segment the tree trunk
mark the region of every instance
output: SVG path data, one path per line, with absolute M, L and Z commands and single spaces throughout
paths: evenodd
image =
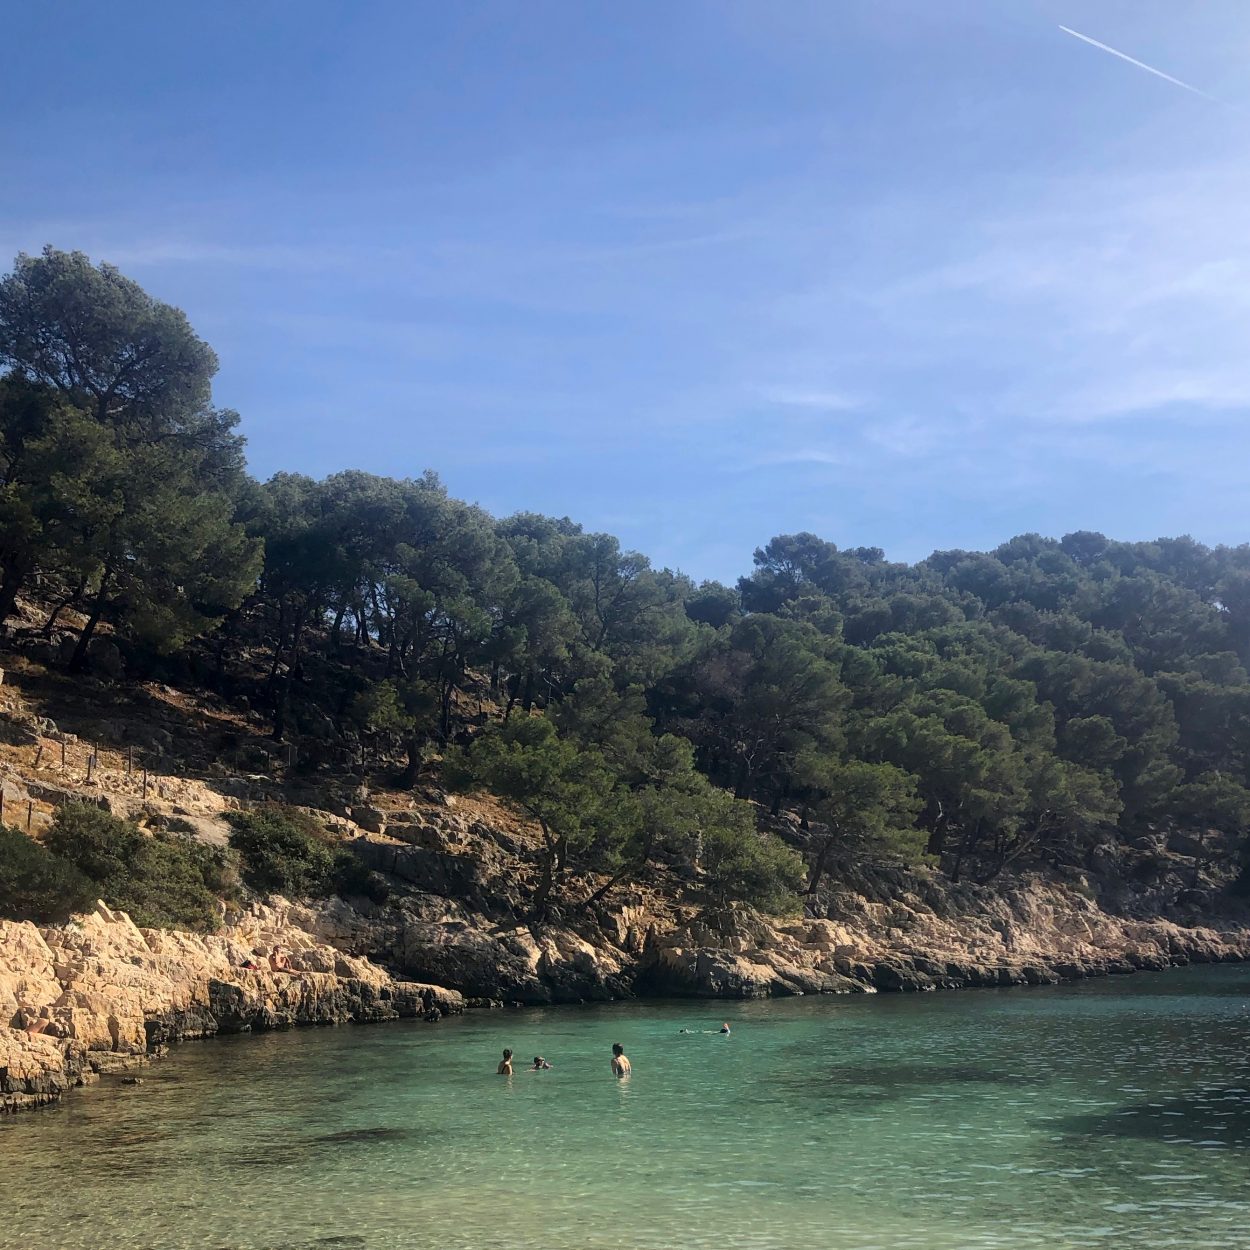
M 805 892 L 810 895 L 815 893 L 826 869 L 827 862 L 833 843 L 833 837 L 828 837 L 824 841 L 812 866 L 807 887 Z
M 452 698 L 456 684 L 456 678 L 454 673 L 444 680 L 443 687 L 440 693 L 440 732 L 444 741 L 449 737 L 450 733 L 452 705 Z
M 421 752 L 424 739 L 419 735 L 414 735 L 408 739 L 406 744 L 407 766 L 397 782 L 401 789 L 411 789 L 417 781 L 423 762 Z
M 215 650 L 215 663 L 212 687 L 218 694 L 226 694 L 225 663 L 226 652 L 233 633 L 233 628 L 240 615 L 240 610 L 236 609 L 227 615 L 218 631 Z
M 279 676 L 274 687 L 274 704 L 271 736 L 274 741 L 280 742 L 284 739 L 289 678 L 285 676 Z
M 379 643 L 385 644 L 388 640 L 386 636 L 386 623 L 382 615 L 377 594 L 377 586 L 371 583 L 369 590 L 369 597 L 373 612 L 373 620 L 378 636 Z
M 591 894 L 581 905 L 582 909 L 586 909 L 605 898 L 610 891 L 641 869 L 646 860 L 638 861 L 632 861 L 621 868 L 601 887 Z
M 66 670 L 71 674 L 78 674 L 84 671 L 86 667 L 88 648 L 106 605 L 109 585 L 111 580 L 110 574 L 106 572 L 103 577 L 89 616 Z
M 531 919 L 535 922 L 544 922 L 547 916 L 549 899 L 553 888 L 560 844 L 552 837 L 545 823 L 540 821 L 545 844 L 545 851 L 540 882 L 534 897 Z
M 956 883 L 960 881 L 963 864 L 966 854 L 970 848 L 973 834 L 965 828 L 961 833 L 959 845 L 950 875 L 951 882 Z
M 77 600 L 86 588 L 86 579 L 83 578 L 69 595 L 58 601 L 41 630 L 43 637 L 50 638 L 60 615 L 69 605 Z M 4 606 L 0 602 L 0 609 Z
M 514 675 L 508 679 L 508 687 L 509 695 L 504 714 L 503 720 L 506 725 L 511 715 L 519 693 L 521 685 L 521 679 L 519 675 Z
M 749 797 L 750 789 L 750 767 L 748 761 L 742 760 L 739 766 L 735 787 L 735 797 L 739 799 L 745 799 Z

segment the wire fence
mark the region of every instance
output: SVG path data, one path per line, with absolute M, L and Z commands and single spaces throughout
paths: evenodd
M 65 733 L 41 735 L 35 745 L 32 779 L 14 772 L 0 778 L 0 823 L 32 829 L 41 814 L 41 803 L 54 807 L 77 798 L 90 801 L 91 795 L 72 792 L 98 786 L 101 796 L 116 796 L 144 803 L 194 797 L 177 792 L 181 782 L 200 783 L 244 807 L 276 798 L 281 790 L 299 777 L 302 764 L 314 765 L 318 788 L 340 786 L 356 791 L 369 789 L 369 770 L 385 762 L 378 751 L 364 744 L 284 743 L 241 743 L 232 751 L 215 756 L 210 765 L 196 764 L 161 748 L 134 744 L 106 746 Z M 251 746 L 253 771 L 239 767 L 237 755 Z M 19 794 L 4 794 L 6 782 Z

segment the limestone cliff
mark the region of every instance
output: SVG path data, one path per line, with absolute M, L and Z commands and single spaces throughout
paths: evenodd
M 963 987 L 1038 984 L 1185 964 L 1250 959 L 1250 928 L 1235 921 L 1184 924 L 1160 917 L 1140 919 L 1110 914 L 1079 890 L 1037 877 L 1019 879 L 996 889 L 953 886 L 936 876 L 917 871 L 887 870 L 826 895 L 818 906 L 823 914 L 789 922 L 769 922 L 740 908 L 705 916 L 667 934 L 653 935 L 639 964 L 635 987 L 638 991 L 716 997 L 754 997 L 776 994 L 949 989 Z
M 221 933 L 209 936 L 137 928 L 126 915 L 103 906 L 63 926 L 40 927 L 27 923 L 0 922 L 0 1018 L 8 1027 L 0 1028 L 0 1110 L 10 1110 L 54 1100 L 65 1090 L 99 1073 L 133 1065 L 168 1042 L 219 1033 L 453 1013 L 463 1010 L 463 998 L 453 990 L 394 979 L 371 961 L 351 956 L 310 936 L 306 913 L 279 900 L 274 906 L 255 906 Z M 292 972 L 269 971 L 266 956 L 277 944 L 286 950 Z M 244 969 L 244 962 L 260 963 L 262 968 Z

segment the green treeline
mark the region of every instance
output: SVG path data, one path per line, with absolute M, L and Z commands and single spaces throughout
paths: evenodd
M 529 814 L 546 846 L 533 914 L 588 901 L 570 890 L 579 872 L 600 873 L 599 896 L 660 862 L 688 866 L 711 894 L 779 907 L 847 860 L 928 856 L 948 875 L 987 881 L 1011 867 L 1083 868 L 1103 849 L 1160 828 L 1186 831 L 1197 859 L 1232 875 L 1246 863 L 1250 804 L 1250 546 L 1209 548 L 1186 538 L 1122 544 L 1095 533 L 1017 537 L 988 553 L 944 551 L 912 566 L 888 562 L 878 548 L 843 549 L 807 533 L 777 537 L 755 552 L 753 571 L 734 587 L 688 579 L 566 519 L 523 513 L 500 520 L 449 496 L 433 474 L 402 481 L 349 471 L 319 481 L 287 473 L 260 484 L 246 476 L 236 416 L 210 405 L 215 358 L 177 311 L 158 303 L 112 268 L 52 250 L 19 259 L 0 292 L 0 615 L 36 586 L 51 612 L 75 609 L 87 619 L 68 667 L 85 669 L 101 622 L 134 648 L 211 655 L 221 682 L 259 650 L 265 656 L 261 694 L 274 738 L 304 735 L 315 718 L 341 740 L 381 743 L 408 785 L 437 766 L 449 784 L 490 789 Z M 756 830 L 764 813 L 784 818 L 803 857 Z

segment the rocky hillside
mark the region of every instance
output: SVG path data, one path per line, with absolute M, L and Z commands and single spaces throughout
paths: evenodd
M 1055 880 L 1036 874 L 1004 879 L 993 887 L 958 884 L 926 869 L 832 867 L 800 918 L 770 919 L 742 905 L 710 908 L 685 866 L 674 864 L 590 904 L 598 880 L 572 878 L 561 906 L 540 926 L 527 916 L 539 845 L 537 830 L 493 799 L 454 797 L 436 789 L 401 791 L 345 774 L 303 776 L 238 715 L 164 687 L 147 686 L 123 701 L 86 680 L 58 693 L 57 679 L 31 668 L 0 685 L 0 779 L 8 822 L 39 832 L 60 802 L 85 799 L 156 831 L 178 821 L 189 837 L 224 844 L 230 812 L 261 800 L 299 806 L 341 837 L 365 871 L 367 894 L 296 905 L 277 898 L 222 904 L 221 930 L 209 935 L 140 928 L 104 904 L 62 926 L 0 922 L 0 1107 L 38 1106 L 100 1073 L 132 1068 L 170 1041 L 227 1032 L 444 1015 L 471 1006 L 561 1003 L 649 994 L 725 997 L 891 991 L 1024 984 L 1250 956 L 1250 925 L 1194 887 L 1197 866 L 1160 836 L 1132 853 L 1152 860 L 1150 893 L 1132 892 L 1133 863 L 1108 865 L 1107 879 Z M 259 969 L 276 944 L 290 952 L 291 974 Z M 231 742 L 242 768 L 219 748 L 222 736 Z M 133 742 L 145 742 L 136 768 Z

